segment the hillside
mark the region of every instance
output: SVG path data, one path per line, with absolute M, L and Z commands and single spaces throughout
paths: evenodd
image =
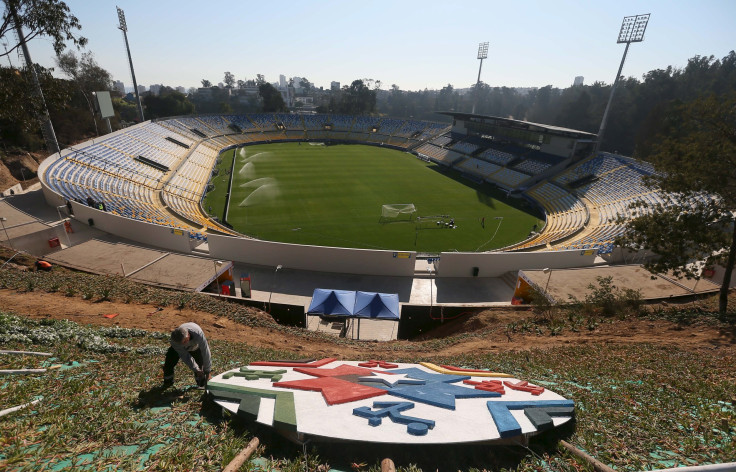
M 208 297 L 155 289 L 108 277 L 93 276 L 57 268 L 51 273 L 28 272 L 33 259 L 21 257 L 0 271 L 0 339 L 6 348 L 51 351 L 65 367 L 39 376 L 18 378 L 0 391 L 1 404 L 14 405 L 39 395 L 45 398 L 35 407 L 1 419 L 0 467 L 10 470 L 35 469 L 46 463 L 53 470 L 87 462 L 93 469 L 219 470 L 255 435 L 261 439 L 260 457 L 247 466 L 273 470 L 305 470 L 302 449 L 256 425 L 227 417 L 189 386 L 190 376 L 179 366 L 176 388 L 165 392 L 156 389 L 161 380 L 160 365 L 168 331 L 183 321 L 194 320 L 203 327 L 213 345 L 215 373 L 259 359 L 295 358 L 335 356 L 344 359 L 381 359 L 407 362 L 425 360 L 486 369 L 501 369 L 543 384 L 576 401 L 578 408 L 576 429 L 561 433 L 573 444 L 621 471 L 729 461 L 736 457 L 736 410 L 732 387 L 736 380 L 736 328 L 733 317 L 719 320 L 712 312 L 711 300 L 692 305 L 651 307 L 638 316 L 603 317 L 592 311 L 577 317 L 562 313 L 545 319 L 531 311 L 488 310 L 451 322 L 417 340 L 382 343 L 349 341 L 278 325 L 266 313 Z M 399 470 L 471 470 L 507 468 L 528 471 L 554 465 L 554 470 L 579 470 L 583 465 L 544 436 L 524 448 L 404 449 L 310 445 L 307 456 L 309 470 L 377 470 L 381 457 L 392 456 Z M 42 360 L 1 357 L 4 368 L 38 367 Z
M 38 181 L 36 174 L 40 163 L 45 159 L 46 155 L 42 153 L 34 153 L 16 150 L 4 152 L 0 150 L 0 191 L 3 191 L 19 183 L 21 183 L 25 189 Z

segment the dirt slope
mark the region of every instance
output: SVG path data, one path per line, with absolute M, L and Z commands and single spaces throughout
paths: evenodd
M 380 356 L 384 353 L 386 358 L 395 357 L 396 350 L 411 347 L 411 352 L 419 356 L 449 356 L 470 352 L 478 353 L 514 350 L 542 349 L 560 346 L 593 343 L 634 343 L 645 342 L 691 349 L 724 349 L 736 352 L 736 329 L 720 327 L 705 324 L 685 326 L 665 321 L 652 321 L 637 319 L 602 323 L 593 330 L 584 329 L 576 332 L 567 329 L 555 336 L 526 333 L 510 333 L 507 328 L 510 323 L 520 323 L 534 316 L 530 311 L 489 310 L 444 326 L 424 338 L 436 338 L 459 333 L 483 333 L 475 336 L 454 338 L 454 342 L 438 347 L 436 342 L 426 346 L 423 342 L 397 341 L 386 343 L 361 343 L 357 346 L 341 346 L 325 341 L 308 340 L 301 337 L 267 328 L 256 328 L 242 325 L 231 320 L 204 312 L 170 307 L 160 309 L 153 305 L 87 301 L 57 293 L 33 292 L 26 293 L 0 289 L 0 307 L 4 310 L 39 318 L 67 319 L 85 324 L 116 326 L 161 331 L 168 331 L 184 321 L 197 321 L 210 338 L 245 343 L 259 347 L 281 349 L 298 353 L 305 357 L 332 356 L 342 358 L 363 358 Z M 116 317 L 109 319 L 101 315 L 117 313 Z

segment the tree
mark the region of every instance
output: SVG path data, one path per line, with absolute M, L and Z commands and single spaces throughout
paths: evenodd
M 55 52 L 58 56 L 66 47 L 66 43 L 70 42 L 78 47 L 85 47 L 87 39 L 78 35 L 76 31 L 81 29 L 81 25 L 76 17 L 70 13 L 70 9 L 64 2 L 56 0 L 1 0 L 4 8 L 0 22 L 0 38 L 11 46 L 7 50 L 0 51 L 0 57 L 13 53 L 20 45 L 15 35 L 10 33 L 15 27 L 10 8 L 14 8 L 25 35 L 25 40 L 29 41 L 39 36 L 50 38 Z
M 454 111 L 457 104 L 458 96 L 451 84 L 447 84 L 447 86 L 443 87 L 440 91 L 437 97 L 435 106 L 436 110 L 441 111 Z
M 619 242 L 631 248 L 650 250 L 660 256 L 645 266 L 657 274 L 672 270 L 676 276 L 697 277 L 703 261 L 708 265 L 719 263 L 726 269 L 719 296 L 719 312 L 725 315 L 728 300 L 727 295 L 736 259 L 736 138 L 736 92 L 721 96 L 712 95 L 686 103 L 674 103 L 665 117 L 656 136 L 652 139 L 651 152 L 647 157 L 659 173 L 644 179 L 647 185 L 665 195 L 666 205 L 636 205 L 649 211 L 627 222 L 628 232 Z
M 31 92 L 32 88 L 31 77 L 27 70 L 0 66 L 0 140 L 19 145 L 36 150 L 42 142 L 37 117 L 42 105 L 38 97 Z M 51 70 L 36 65 L 37 74 L 45 95 L 46 104 L 51 111 L 60 110 L 67 107 L 70 101 L 70 88 L 65 81 L 54 78 L 51 74 Z M 63 139 L 57 136 L 59 140 Z
M 56 63 L 60 70 L 71 79 L 73 83 L 77 86 L 89 109 L 93 120 L 96 134 L 99 136 L 92 98 L 92 93 L 96 91 L 107 91 L 111 89 L 112 79 L 110 73 L 98 65 L 95 60 L 93 54 L 89 52 L 83 54 L 79 59 L 73 51 L 59 54 L 56 59 Z
M 208 88 L 212 87 L 212 82 L 206 79 L 203 79 L 201 80 L 202 88 Z
M 309 81 L 305 78 L 304 78 L 300 80 L 299 87 L 305 90 L 305 93 L 309 93 L 309 92 L 311 89 L 311 85 Z
M 232 89 L 236 83 L 234 75 L 230 72 L 229 71 L 224 73 L 224 77 L 223 81 L 225 84 L 226 88 Z
M 338 108 L 341 113 L 356 114 L 369 113 L 374 111 L 376 103 L 376 91 L 368 88 L 362 80 L 358 79 L 353 81 L 350 86 L 343 87 L 341 97 L 341 101 Z
M 263 112 L 275 112 L 286 111 L 286 106 L 281 94 L 272 84 L 265 82 L 259 84 L 259 94 L 263 101 Z
M 193 113 L 195 108 L 194 104 L 183 94 L 169 87 L 162 87 L 158 96 L 148 94 L 143 97 L 143 102 L 146 108 L 147 115 L 153 118 L 187 115 Z

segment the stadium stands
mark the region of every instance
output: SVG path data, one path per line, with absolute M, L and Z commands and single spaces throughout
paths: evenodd
M 499 165 L 504 166 L 516 159 L 516 156 L 510 153 L 503 151 L 495 149 L 487 149 L 478 155 L 479 159 L 480 158 Z
M 438 146 L 444 146 L 452 142 L 452 138 L 448 135 L 443 135 L 436 138 L 431 141 L 431 144 Z
M 478 145 L 467 142 L 458 142 L 450 146 L 452 150 L 465 154 L 470 155 L 478 149 L 480 149 Z
M 454 163 L 463 158 L 463 156 L 456 152 L 430 144 L 424 144 L 415 150 L 420 154 L 429 158 L 433 161 L 446 166 L 452 166 Z
M 544 172 L 552 166 L 548 163 L 541 162 L 531 159 L 526 159 L 512 167 L 516 170 L 528 174 L 532 175 L 536 175 L 540 174 Z
M 513 247 L 513 249 L 527 249 L 542 246 L 561 240 L 582 230 L 587 222 L 589 215 L 586 206 L 577 198 L 560 187 L 548 182 L 545 182 L 534 187 L 528 191 L 527 195 L 542 205 L 545 211 L 547 221 L 545 227 L 541 231 L 522 243 Z
M 555 180 L 562 184 L 568 184 L 583 180 L 587 182 L 575 189 L 575 193 L 587 201 L 592 210 L 598 215 L 594 221 L 590 221 L 585 231 L 577 237 L 560 244 L 559 249 L 595 249 L 600 253 L 611 252 L 615 238 L 623 234 L 625 227 L 615 221 L 618 217 L 632 218 L 630 204 L 641 200 L 662 201 L 661 196 L 655 194 L 642 184 L 642 176 L 654 174 L 654 168 L 649 164 L 621 156 L 605 153 L 601 153 L 562 173 Z
M 188 231 L 192 239 L 206 242 L 206 232 L 212 230 L 228 234 L 236 234 L 212 220 L 202 211 L 200 204 L 220 150 L 229 147 L 280 139 L 350 139 L 352 131 L 353 139 L 373 140 L 382 143 L 394 133 L 398 135 L 395 145 L 407 148 L 418 141 L 408 138 L 430 129 L 440 133 L 447 125 L 419 121 L 338 115 L 255 114 L 245 115 L 205 115 L 173 118 L 149 122 L 125 129 L 85 147 L 72 148 L 48 167 L 44 175 L 45 183 L 64 198 L 84 202 L 88 199 L 97 203 L 104 202 L 106 210 L 116 215 Z M 386 124 L 380 133 L 367 133 L 382 123 Z M 333 131 L 324 131 L 325 124 L 332 124 Z
M 200 205 L 220 150 L 230 147 L 279 140 L 341 140 L 387 144 L 408 149 L 432 161 L 457 170 L 480 181 L 485 180 L 509 191 L 520 188 L 534 176 L 548 171 L 555 161 L 539 152 L 490 143 L 480 139 L 450 135 L 449 124 L 400 119 L 330 114 L 307 115 L 254 113 L 245 115 L 206 115 L 174 118 L 144 123 L 68 150 L 48 167 L 43 177 L 45 184 L 57 193 L 70 200 L 104 202 L 107 211 L 117 215 L 188 231 L 193 239 L 205 241 L 208 231 L 235 234 L 204 213 Z M 631 218 L 630 204 L 641 200 L 661 204 L 662 196 L 652 192 L 642 184 L 642 177 L 654 173 L 651 165 L 621 156 L 600 153 L 525 191 L 525 195 L 539 204 L 546 213 L 547 225 L 524 242 L 506 249 L 521 250 L 552 247 L 556 249 L 593 249 L 599 252 L 610 251 L 615 238 L 623 233 L 624 227 L 617 222 L 618 217 Z

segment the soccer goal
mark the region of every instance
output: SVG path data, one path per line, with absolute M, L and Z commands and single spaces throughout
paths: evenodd
M 386 204 L 382 206 L 380 222 L 383 223 L 388 223 L 406 221 L 412 221 L 416 212 L 415 204 Z
M 416 230 L 437 229 L 441 229 L 454 228 L 455 226 L 454 218 L 449 215 L 432 215 L 428 216 L 418 216 L 416 219 Z

